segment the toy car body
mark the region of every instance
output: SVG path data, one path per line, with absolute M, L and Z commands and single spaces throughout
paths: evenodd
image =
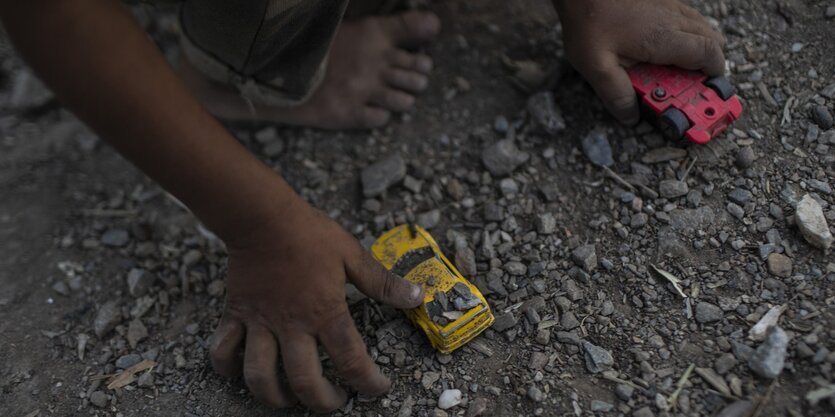
M 700 72 L 686 70 L 675 67 L 646 64 L 641 63 L 629 68 L 627 72 L 644 110 L 653 113 L 657 119 L 663 132 L 672 138 L 685 137 L 696 144 L 705 144 L 722 132 L 734 121 L 739 118 L 742 112 L 742 106 L 729 81 L 724 77 L 709 77 Z
M 465 344 L 493 324 L 494 317 L 486 300 L 477 288 L 462 276 L 452 263 L 444 256 L 436 242 L 426 230 L 416 225 L 401 225 L 385 233 L 376 240 L 371 249 L 372 254 L 383 266 L 413 283 L 420 285 L 425 289 L 424 303 L 416 308 L 404 311 L 408 318 L 425 332 L 434 348 L 444 353 L 449 353 Z

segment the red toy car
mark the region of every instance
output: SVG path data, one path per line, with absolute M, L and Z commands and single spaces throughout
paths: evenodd
M 700 72 L 681 69 L 676 67 L 645 64 L 638 64 L 628 69 L 629 76 L 645 111 L 649 111 L 656 117 L 662 131 L 671 138 L 685 137 L 696 144 L 705 144 L 722 132 L 734 121 L 739 118 L 742 112 L 742 106 L 727 77 L 709 77 Z

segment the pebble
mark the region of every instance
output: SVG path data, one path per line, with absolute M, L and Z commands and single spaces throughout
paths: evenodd
M 516 318 L 511 311 L 506 313 L 496 315 L 494 323 L 492 327 L 496 332 L 502 332 L 516 326 L 517 322 L 517 318 Z
M 748 365 L 755 374 L 767 379 L 772 379 L 777 377 L 783 370 L 789 340 L 788 336 L 784 330 L 778 326 L 774 326 L 769 329 L 765 340 L 754 352 L 748 359 Z
M 684 148 L 662 147 L 651 150 L 642 156 L 641 161 L 646 164 L 652 164 L 681 159 L 687 156 L 687 152 Z
M 372 164 L 363 169 L 361 173 L 361 181 L 363 188 L 363 193 L 365 197 L 374 197 L 380 195 L 389 187 L 403 180 L 406 175 L 406 165 L 404 160 L 399 154 L 395 154 Z
M 595 128 L 581 140 L 582 149 L 585 154 L 592 163 L 598 166 L 603 166 L 608 167 L 614 164 L 611 147 L 606 134 L 604 130 L 600 128 Z
M 614 364 L 614 360 L 612 354 L 607 350 L 601 347 L 595 345 L 589 342 L 584 342 L 583 347 L 585 351 L 585 364 L 589 372 L 594 373 L 599 373 L 610 369 Z
M 141 355 L 132 353 L 133 354 L 129 354 L 123 355 L 118 358 L 115 363 L 116 367 L 120 369 L 125 369 L 130 367 L 140 362 L 142 359 Z
M 137 380 L 137 385 L 140 387 L 153 387 L 154 383 L 154 379 L 153 374 L 152 372 L 142 372 L 139 376 Z
M 101 236 L 100 241 L 103 245 L 113 247 L 122 247 L 126 245 L 129 241 L 130 237 L 127 231 L 123 229 L 110 229 Z
M 545 213 L 536 215 L 536 225 L 537 233 L 545 235 L 549 235 L 554 233 L 556 229 L 557 223 L 555 217 L 550 213 Z
M 663 197 L 669 199 L 677 198 L 683 196 L 687 194 L 689 190 L 688 186 L 685 182 L 677 180 L 667 179 L 669 180 L 662 180 L 659 184 L 659 194 Z
M 127 281 L 129 292 L 132 296 L 137 297 L 145 295 L 153 284 L 155 280 L 154 275 L 143 269 L 137 268 L 132 268 L 127 275 Z
M 441 219 L 441 214 L 439 209 L 433 209 L 426 212 L 418 214 L 416 217 L 416 223 L 425 229 L 432 229 L 438 225 Z
M 438 400 L 438 407 L 444 410 L 449 409 L 458 405 L 462 402 L 462 392 L 457 389 L 450 389 L 443 391 Z
M 573 250 L 572 255 L 573 262 L 588 272 L 593 271 L 597 265 L 596 247 L 592 244 L 580 246 Z
M 753 194 L 749 191 L 745 189 L 737 187 L 732 191 L 728 194 L 728 199 L 740 205 L 744 205 L 748 202 L 753 198 Z
M 655 415 L 648 405 L 647 407 L 643 407 L 634 411 L 632 415 L 634 417 L 655 417 Z
M 127 339 L 131 347 L 135 348 L 137 344 L 148 336 L 148 331 L 140 319 L 136 319 L 130 322 L 128 329 Z
M 121 322 L 122 318 L 121 311 L 116 301 L 109 301 L 102 305 L 99 309 L 94 320 L 93 326 L 95 335 L 100 338 L 113 329 Z
M 495 176 L 499 177 L 507 175 L 511 173 L 520 165 L 526 162 L 531 156 L 527 153 L 519 150 L 513 141 L 509 139 L 499 141 L 483 150 L 482 155 L 482 160 L 486 168 Z
M 727 208 L 728 212 L 738 219 L 743 219 L 745 215 L 745 212 L 743 208 L 737 204 L 732 202 L 728 203 Z
M 630 400 L 635 390 L 635 388 L 629 385 L 625 384 L 618 384 L 615 388 L 615 393 L 618 398 L 625 402 Z
M 715 417 L 746 417 L 750 415 L 751 411 L 753 411 L 753 405 L 750 401 L 744 400 L 737 400 L 722 409 Z
M 488 404 L 487 399 L 480 397 L 475 399 L 470 402 L 465 416 L 468 417 L 476 417 L 484 415 L 489 415 Z
M 540 127 L 549 134 L 554 134 L 564 129 L 566 125 L 560 111 L 555 102 L 555 98 L 553 93 L 549 91 L 543 91 L 530 96 L 527 102 L 527 110 L 535 124 Z
M 751 167 L 755 161 L 756 157 L 754 150 L 749 146 L 745 146 L 740 149 L 737 153 L 736 158 L 736 165 L 741 168 L 745 169 Z
M 610 411 L 614 409 L 614 405 L 604 401 L 598 400 L 592 400 L 590 406 L 591 412 L 601 412 L 605 413 Z
M 702 301 L 696 305 L 696 310 L 695 314 L 696 320 L 700 323 L 708 323 L 718 321 L 723 318 L 723 312 L 721 308 L 713 304 Z
M 783 254 L 777 253 L 769 253 L 767 260 L 768 271 L 773 275 L 785 278 L 791 276 L 793 267 L 791 259 Z
M 527 392 L 527 397 L 533 401 L 538 403 L 543 401 L 544 399 L 544 394 L 539 388 L 532 384 L 528 387 Z
M 835 240 L 830 230 L 820 204 L 807 193 L 800 201 L 797 205 L 795 213 L 795 220 L 802 235 L 811 245 L 824 250 L 828 250 Z
M 715 365 L 715 369 L 718 374 L 723 375 L 727 373 L 734 368 L 737 363 L 736 357 L 731 353 L 724 353 L 716 359 Z
M 99 408 L 103 408 L 107 406 L 108 400 L 107 396 L 104 392 L 100 391 L 94 391 L 89 398 L 91 403 L 95 406 Z
M 812 107 L 811 113 L 811 117 L 814 123 L 822 129 L 820 130 L 827 130 L 833 127 L 834 122 L 832 113 L 823 105 L 816 105 Z

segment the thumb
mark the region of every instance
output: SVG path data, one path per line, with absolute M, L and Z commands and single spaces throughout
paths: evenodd
M 373 258 L 371 254 L 357 244 L 358 253 L 347 260 L 346 266 L 349 279 L 361 292 L 378 301 L 391 306 L 402 309 L 415 308 L 423 302 L 424 292 L 421 286 L 413 284 L 387 270 Z
M 605 58 L 586 65 L 581 66 L 578 70 L 591 85 L 610 113 L 622 123 L 628 125 L 635 125 L 639 120 L 639 110 L 635 92 L 626 70 L 620 64 L 615 56 L 608 53 Z

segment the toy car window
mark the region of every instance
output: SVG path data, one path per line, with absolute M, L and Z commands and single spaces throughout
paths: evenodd
M 404 276 L 410 272 L 411 270 L 425 261 L 434 257 L 436 257 L 431 247 L 424 247 L 407 252 L 403 256 L 402 255 L 391 269 L 392 272 L 400 276 Z

